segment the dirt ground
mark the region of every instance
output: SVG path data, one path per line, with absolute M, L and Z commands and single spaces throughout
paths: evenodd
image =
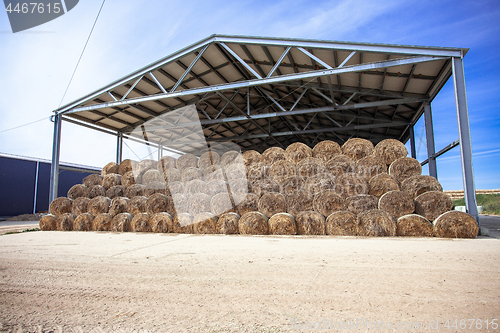
M 42 232 L 38 231 L 0 236 L 0 332 L 230 332 L 395 331 L 500 332 L 500 328 L 494 329 L 492 323 L 500 321 L 500 240 L 482 237 L 472 240 L 330 237 L 295 237 L 196 235 L 77 232 Z M 473 320 L 473 329 L 460 327 L 460 319 Z

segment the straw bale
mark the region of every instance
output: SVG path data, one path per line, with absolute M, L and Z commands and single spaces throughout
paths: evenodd
M 288 160 L 281 160 L 276 162 L 269 168 L 268 172 L 268 176 L 272 178 L 274 180 L 279 183 L 285 179 L 292 176 L 295 176 L 297 173 L 296 167 L 294 163 Z
M 168 183 L 176 182 L 180 182 L 181 180 L 181 174 L 179 170 L 173 168 L 169 168 L 169 169 L 164 170 L 164 180 Z
M 172 232 L 177 233 L 181 233 L 190 234 L 194 233 L 193 226 L 193 216 L 187 213 L 183 213 L 176 215 L 173 220 L 173 227 Z
M 345 198 L 355 195 L 362 194 L 368 194 L 368 182 L 362 177 L 357 174 L 353 173 L 346 173 L 336 178 L 336 182 L 334 191 Z
M 72 200 L 68 198 L 64 197 L 59 197 L 54 200 L 50 203 L 49 210 L 50 213 L 57 216 L 61 215 L 65 213 L 71 213 L 72 205 Z
M 179 157 L 176 162 L 176 167 L 179 171 L 183 172 L 182 171 L 187 168 L 190 167 L 196 168 L 198 164 L 198 160 L 196 156 L 190 153 L 188 153 Z
M 389 165 L 396 160 L 403 157 L 407 156 L 408 152 L 404 144 L 398 140 L 392 139 L 386 139 L 379 142 L 374 148 L 373 155 L 378 157 L 387 165 Z
M 210 190 L 209 186 L 207 183 L 200 179 L 194 179 L 186 183 L 185 188 L 185 194 L 189 196 L 194 194 L 199 193 L 209 194 Z
M 119 165 L 118 172 L 118 174 L 123 175 L 127 172 L 132 171 L 137 166 L 137 162 L 129 159 L 125 159 L 127 160 L 123 160 Z
M 296 176 L 292 176 L 285 179 L 280 183 L 280 187 L 279 190 L 282 194 L 287 196 L 288 195 L 295 191 L 304 189 L 304 187 L 306 182 L 304 177 Z M 255 188 L 255 185 L 252 186 Z
M 112 187 L 117 185 L 121 185 L 121 175 L 117 174 L 106 174 L 103 178 L 103 184 L 102 186 L 107 190 Z
M 57 219 L 56 215 L 49 214 L 42 216 L 42 217 L 39 222 L 39 226 L 40 230 L 45 231 L 52 231 L 57 230 Z
M 253 193 L 247 193 L 249 194 L 240 195 L 236 195 L 234 199 L 234 200 L 236 204 L 236 209 L 239 215 L 242 216 L 246 213 L 252 211 L 258 211 L 259 196 Z
M 308 146 L 303 143 L 299 142 L 296 142 L 291 144 L 286 148 L 285 153 L 286 160 L 287 160 L 295 164 L 299 163 L 302 160 L 309 157 L 312 157 L 312 149 Z
M 303 190 L 297 190 L 290 193 L 285 196 L 287 205 L 287 212 L 295 216 L 302 211 L 308 211 L 313 210 L 313 201 L 314 197 L 313 194 L 306 190 L 302 189 Z
M 227 193 L 220 193 L 215 195 L 211 200 L 211 213 L 218 216 L 227 212 L 233 212 L 236 210 L 231 199 L 230 195 L 226 192 Z
M 269 218 L 273 215 L 279 213 L 287 212 L 287 205 L 285 197 L 280 193 L 270 192 L 262 195 L 262 196 L 259 200 L 258 207 L 260 212 L 264 214 L 265 216 Z
M 110 206 L 108 212 L 112 217 L 119 214 L 124 212 L 128 212 L 128 204 L 130 200 L 129 198 L 125 197 L 116 197 L 111 200 Z
M 389 174 L 396 178 L 397 180 L 401 182 L 411 177 L 421 175 L 422 169 L 420 162 L 414 158 L 408 157 L 403 157 L 398 159 L 391 163 L 388 170 Z
M 181 181 L 186 184 L 188 182 L 194 179 L 197 179 L 204 180 L 203 173 L 200 169 L 191 167 L 188 167 L 184 169 L 181 174 Z
M 151 226 L 151 231 L 155 233 L 167 233 L 172 231 L 173 229 L 173 217 L 169 214 L 165 212 L 161 212 L 161 213 L 154 214 L 149 221 Z
M 370 179 L 369 184 L 369 189 L 368 194 L 375 196 L 379 199 L 384 193 L 395 190 L 400 190 L 400 184 L 398 180 L 392 176 L 388 174 L 378 174 Z
M 252 181 L 257 180 L 261 180 L 267 178 L 270 167 L 269 165 L 263 163 L 257 162 L 254 163 L 246 167 L 246 176 L 248 179 Z
M 224 193 L 228 192 L 228 183 L 220 179 L 215 179 L 205 184 L 207 184 L 207 192 L 202 192 L 207 194 L 212 197 L 220 193 Z M 231 181 L 231 190 L 235 189 L 233 190 L 236 192 L 245 190 L 241 187 L 241 181 L 247 182 L 246 179 L 239 179 Z M 245 193 L 249 192 L 247 188 Z
M 90 200 L 87 205 L 87 212 L 93 214 L 91 215 L 96 216 L 102 213 L 108 213 L 111 201 L 109 198 L 103 196 L 99 196 Z
M 326 162 L 325 163 L 326 172 L 331 174 L 333 176 L 337 177 L 343 174 L 348 173 L 354 172 L 355 168 L 355 161 L 350 157 L 346 155 L 336 155 Z
M 234 163 L 224 168 L 224 170 L 227 180 L 230 181 L 234 179 L 237 179 L 246 178 L 246 170 L 243 164 L 241 163 Z
M 200 213 L 206 212 L 210 212 L 211 210 L 211 197 L 207 195 L 202 193 L 198 193 L 191 196 L 188 200 L 188 211 L 191 215 L 195 216 Z
M 147 202 L 148 198 L 144 196 L 136 196 L 132 198 L 131 197 L 127 205 L 127 212 L 134 216 L 140 213 L 143 213 L 147 211 Z
M 286 155 L 285 150 L 279 147 L 272 147 L 267 149 L 262 153 L 261 158 L 261 162 L 264 164 L 271 165 L 280 160 L 286 160 Z
M 79 215 L 87 212 L 87 206 L 90 199 L 86 197 L 80 197 L 76 199 L 75 199 L 72 204 L 71 213 L 75 215 L 75 216 L 79 216 Z
M 90 187 L 94 185 L 102 185 L 103 177 L 99 174 L 90 174 L 90 175 L 84 178 L 83 181 L 83 185 Z
M 342 151 L 339 144 L 336 142 L 328 140 L 324 140 L 316 144 L 312 151 L 312 156 L 321 160 L 325 163 L 330 160 L 336 155 L 342 154 Z
M 346 199 L 346 209 L 356 215 L 360 214 L 362 212 L 378 208 L 378 198 L 374 196 L 365 194 L 361 194 L 359 195 L 351 196 Z
M 62 231 L 72 231 L 74 226 L 74 222 L 76 218 L 76 216 L 70 213 L 64 213 L 64 214 L 57 216 L 56 221 L 57 226 L 57 230 Z
M 213 234 L 217 233 L 217 223 L 218 217 L 213 214 L 208 212 L 204 212 L 196 215 L 193 219 L 193 230 L 195 234 Z
M 430 176 L 424 175 L 418 175 L 420 176 L 415 176 L 405 179 L 401 184 L 401 190 L 407 192 L 413 198 L 415 198 L 421 194 L 430 191 L 443 191 L 442 187 L 436 178 Z
M 255 211 L 251 211 L 246 213 L 242 215 L 238 223 L 238 227 L 240 234 L 255 235 L 263 235 L 268 234 L 268 218 L 263 214 L 259 212 Z
M 335 177 L 328 173 L 323 173 L 307 178 L 304 189 L 313 195 L 314 195 L 325 190 L 333 190 L 335 187 Z
M 474 238 L 478 236 L 479 231 L 479 227 L 474 217 L 465 212 L 457 211 L 449 211 L 441 215 L 434 221 L 433 226 L 434 235 L 437 237 L 448 238 Z
M 92 230 L 99 231 L 111 231 L 112 229 L 112 221 L 113 217 L 107 213 L 96 215 L 93 221 Z
M 415 198 L 415 213 L 421 215 L 430 221 L 434 221 L 437 217 L 444 213 L 453 209 L 453 204 L 451 199 L 449 195 L 445 193 L 437 191 L 430 191 L 424 193 L 420 195 Z
M 325 190 L 315 195 L 313 200 L 313 204 L 314 210 L 326 217 L 332 213 L 337 211 L 344 210 L 346 205 L 344 198 L 337 194 L 331 190 Z
M 134 168 L 134 171 L 140 175 L 143 175 L 148 171 L 152 169 L 156 170 L 157 164 L 157 162 L 153 160 L 149 159 L 143 159 L 145 160 L 141 160 Z
M 103 167 L 101 171 L 101 176 L 103 176 L 103 177 L 107 174 L 114 173 L 114 174 L 118 173 L 119 164 L 118 166 L 118 164 L 114 162 L 110 162 Z
M 401 217 L 397 219 L 396 234 L 398 236 L 405 236 L 428 237 L 433 237 L 433 226 L 431 222 L 423 216 L 415 214 L 409 214 Z
M 169 195 L 171 194 L 169 188 L 163 181 L 159 182 L 152 182 L 146 185 L 145 184 L 144 192 L 144 196 L 148 197 L 154 194 L 159 193 L 165 195 Z
M 356 161 L 373 153 L 374 147 L 372 142 L 368 140 L 360 138 L 352 138 L 345 142 L 342 146 L 342 153 L 352 158 Z
M 357 217 L 358 225 L 358 235 L 363 236 L 395 236 L 396 232 L 396 219 L 391 215 L 387 212 L 379 209 L 372 210 L 360 213 Z
M 353 213 L 345 210 L 341 210 L 343 211 L 338 211 L 331 214 L 326 218 L 326 235 L 349 236 L 358 236 L 358 221 Z
M 88 187 L 85 196 L 91 199 L 96 197 L 99 196 L 106 196 L 106 190 L 103 186 L 99 185 L 95 185 Z
M 219 166 L 218 166 L 212 170 L 210 169 L 203 169 L 202 171 L 204 175 L 204 178 L 205 182 L 209 182 L 216 179 L 225 181 L 225 174 L 223 169 Z
M 325 235 L 325 220 L 324 216 L 317 212 L 311 210 L 307 211 L 303 211 L 295 215 L 297 230 L 297 234 L 302 235 Z
M 87 186 L 86 186 L 82 184 L 77 184 L 73 186 L 72 186 L 69 191 L 68 190 L 67 196 L 69 199 L 74 200 L 77 198 L 81 197 L 85 197 L 86 195 L 87 190 Z
M 142 181 L 141 176 L 135 172 L 133 171 L 129 171 L 124 174 L 121 179 L 121 184 L 127 187 L 131 185 L 138 184 L 140 184 Z
M 165 180 L 163 176 L 158 170 L 154 169 L 148 169 L 142 176 L 142 183 L 147 186 L 149 184 L 155 182 L 165 182 Z
M 407 193 L 403 191 L 389 191 L 380 197 L 378 205 L 378 208 L 387 212 L 397 219 L 404 215 L 411 214 L 415 212 L 415 206 L 413 198 Z
M 175 181 L 168 184 L 169 192 L 172 194 L 170 195 L 180 194 L 184 194 L 185 192 L 185 187 L 183 183 L 179 181 Z
M 280 185 L 275 181 L 271 179 L 263 179 L 251 183 L 251 190 L 260 197 L 266 193 L 279 192 L 280 192 Z
M 186 195 L 182 194 L 174 194 L 172 197 L 173 205 L 174 203 L 174 208 L 175 210 L 173 214 L 170 215 L 174 216 L 177 215 L 181 213 L 187 213 L 188 209 L 188 198 Z
M 213 165 L 219 165 L 220 163 L 221 158 L 219 154 L 217 152 L 207 151 L 201 155 L 198 161 L 198 168 L 203 170 L 203 169 L 211 167 Z
M 131 222 L 131 231 L 138 232 L 152 232 L 152 229 L 150 223 L 151 216 L 149 214 L 145 213 L 141 213 L 134 216 Z
M 238 234 L 239 232 L 238 226 L 240 218 L 239 214 L 233 212 L 229 212 L 222 215 L 221 215 L 217 221 L 216 229 L 217 233 L 222 234 Z
M 309 157 L 300 161 L 297 165 L 297 174 L 298 176 L 307 177 L 311 177 L 326 172 L 326 168 L 324 164 L 321 159 L 310 157 Z
M 167 212 L 167 207 L 169 206 L 169 202 L 171 198 L 163 194 L 159 193 L 155 193 L 148 197 L 146 204 L 147 208 L 147 213 L 151 214 L 152 215 L 161 212 Z
M 176 159 L 170 156 L 164 156 L 160 158 L 161 159 L 157 162 L 157 166 L 156 168 L 161 172 L 163 172 L 168 169 L 176 168 Z
M 226 152 L 221 156 L 220 160 L 220 164 L 223 168 L 235 163 L 244 165 L 243 160 L 241 153 L 242 152 L 232 150 Z
M 243 161 L 245 166 L 248 166 L 254 163 L 261 162 L 261 160 L 262 158 L 260 153 L 254 150 L 249 150 L 242 153 L 242 155 Z
M 297 234 L 297 229 L 294 216 L 290 214 L 286 213 L 279 213 L 273 215 L 268 221 L 269 234 L 276 235 L 293 235 Z
M 131 231 L 131 224 L 133 217 L 131 214 L 127 213 L 120 213 L 112 218 L 111 225 L 111 231 L 120 232 L 127 232 Z
M 388 170 L 387 166 L 383 160 L 376 156 L 372 155 L 360 159 L 356 162 L 355 171 L 358 175 L 362 176 L 367 182 L 373 177 L 379 174 L 387 174 L 387 170 Z
M 92 228 L 94 217 L 92 214 L 88 213 L 84 213 L 79 215 L 75 218 L 74 223 L 73 230 L 78 231 L 92 231 Z
M 139 196 L 144 196 L 145 188 L 145 186 L 141 184 L 133 184 L 135 185 L 130 185 L 126 188 L 125 195 L 123 195 L 131 199 L 134 197 Z
M 121 197 L 125 196 L 126 191 L 127 187 L 123 185 L 119 185 L 109 188 L 106 192 L 106 197 L 108 197 L 111 199 L 115 198 L 116 197 Z

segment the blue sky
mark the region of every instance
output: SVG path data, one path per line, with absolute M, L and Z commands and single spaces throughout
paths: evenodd
M 500 188 L 498 166 L 500 162 L 500 84 L 499 79 L 500 23 L 500 1 L 426 1 L 265 1 L 132 1 L 106 0 L 102 13 L 63 104 L 70 102 L 181 48 L 215 33 L 263 36 L 307 38 L 346 41 L 471 48 L 464 61 L 471 130 L 476 189 Z M 81 1 L 72 11 L 53 21 L 20 33 L 12 34 L 6 13 L 0 11 L 0 92 L 0 152 L 34 157 L 51 158 L 53 124 L 48 119 L 52 111 L 58 107 L 102 1 Z M 64 123 L 61 160 L 100 167 L 113 160 L 115 155 L 115 138 Z M 432 104 L 436 151 L 458 138 L 453 90 L 453 85 L 450 80 Z M 458 147 L 438 159 L 438 179 L 446 190 L 463 189 Z M 419 161 L 427 158 L 422 118 L 415 128 Z M 13 130 L 5 130 L 37 120 L 41 121 Z M 126 146 L 123 156 L 134 158 L 133 153 Z

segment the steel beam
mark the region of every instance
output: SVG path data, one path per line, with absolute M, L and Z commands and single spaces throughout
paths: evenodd
M 281 56 L 275 64 L 271 70 L 266 77 L 267 78 L 271 77 L 272 75 L 283 61 L 283 60 L 290 50 L 292 48 L 290 47 L 291 46 L 287 47 L 283 54 Z
M 436 153 L 435 153 L 434 157 L 436 158 L 442 155 L 460 144 L 459 140 L 457 140 L 453 142 L 446 146 L 442 149 Z M 421 162 L 421 166 L 423 166 L 429 162 L 429 159 L 427 159 Z
M 206 45 L 199 53 L 189 66 L 182 75 L 172 88 L 170 91 L 171 93 L 175 91 L 183 81 L 184 79 L 189 73 L 197 62 L 198 61 L 209 46 L 210 45 Z
M 409 126 L 410 134 L 410 141 L 411 153 L 411 157 L 415 159 L 417 158 L 416 155 L 416 148 L 415 141 L 414 126 L 412 125 Z
M 120 164 L 122 160 L 123 148 L 123 133 L 118 133 L 117 136 L 117 144 L 116 159 L 116 163 L 119 164 Z
M 428 157 L 429 161 L 429 175 L 437 179 L 437 170 L 435 156 L 435 148 L 434 137 L 432 117 L 432 113 L 430 103 L 425 103 L 424 107 L 425 127 L 426 132 L 427 152 Z
M 60 151 L 61 135 L 62 115 L 57 114 L 53 116 L 54 126 L 53 142 L 52 157 L 50 177 L 49 203 L 56 199 L 58 194 L 59 167 Z

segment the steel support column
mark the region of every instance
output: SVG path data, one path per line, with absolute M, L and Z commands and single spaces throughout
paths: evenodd
M 62 115 L 57 114 L 53 117 L 54 125 L 53 146 L 51 167 L 50 180 L 49 203 L 56 199 L 58 194 L 58 187 L 59 169 L 60 147 L 61 135 Z
M 123 133 L 118 133 L 117 138 L 117 144 L 116 159 L 116 163 L 119 164 L 121 163 L 123 154 Z
M 472 153 L 470 132 L 467 102 L 464 71 L 462 58 L 454 57 L 452 63 L 453 77 L 458 126 L 460 146 L 462 173 L 465 201 L 467 212 L 475 218 L 479 222 L 479 217 L 477 208 L 472 159 Z
M 435 151 L 434 134 L 433 129 L 432 114 L 431 107 L 429 103 L 425 103 L 424 108 L 425 127 L 426 131 L 427 152 L 429 163 L 429 175 L 437 179 L 437 170 L 435 156 Z
M 411 157 L 416 159 L 416 151 L 415 140 L 414 127 L 412 124 L 409 129 L 410 131 L 410 139 L 411 153 Z

